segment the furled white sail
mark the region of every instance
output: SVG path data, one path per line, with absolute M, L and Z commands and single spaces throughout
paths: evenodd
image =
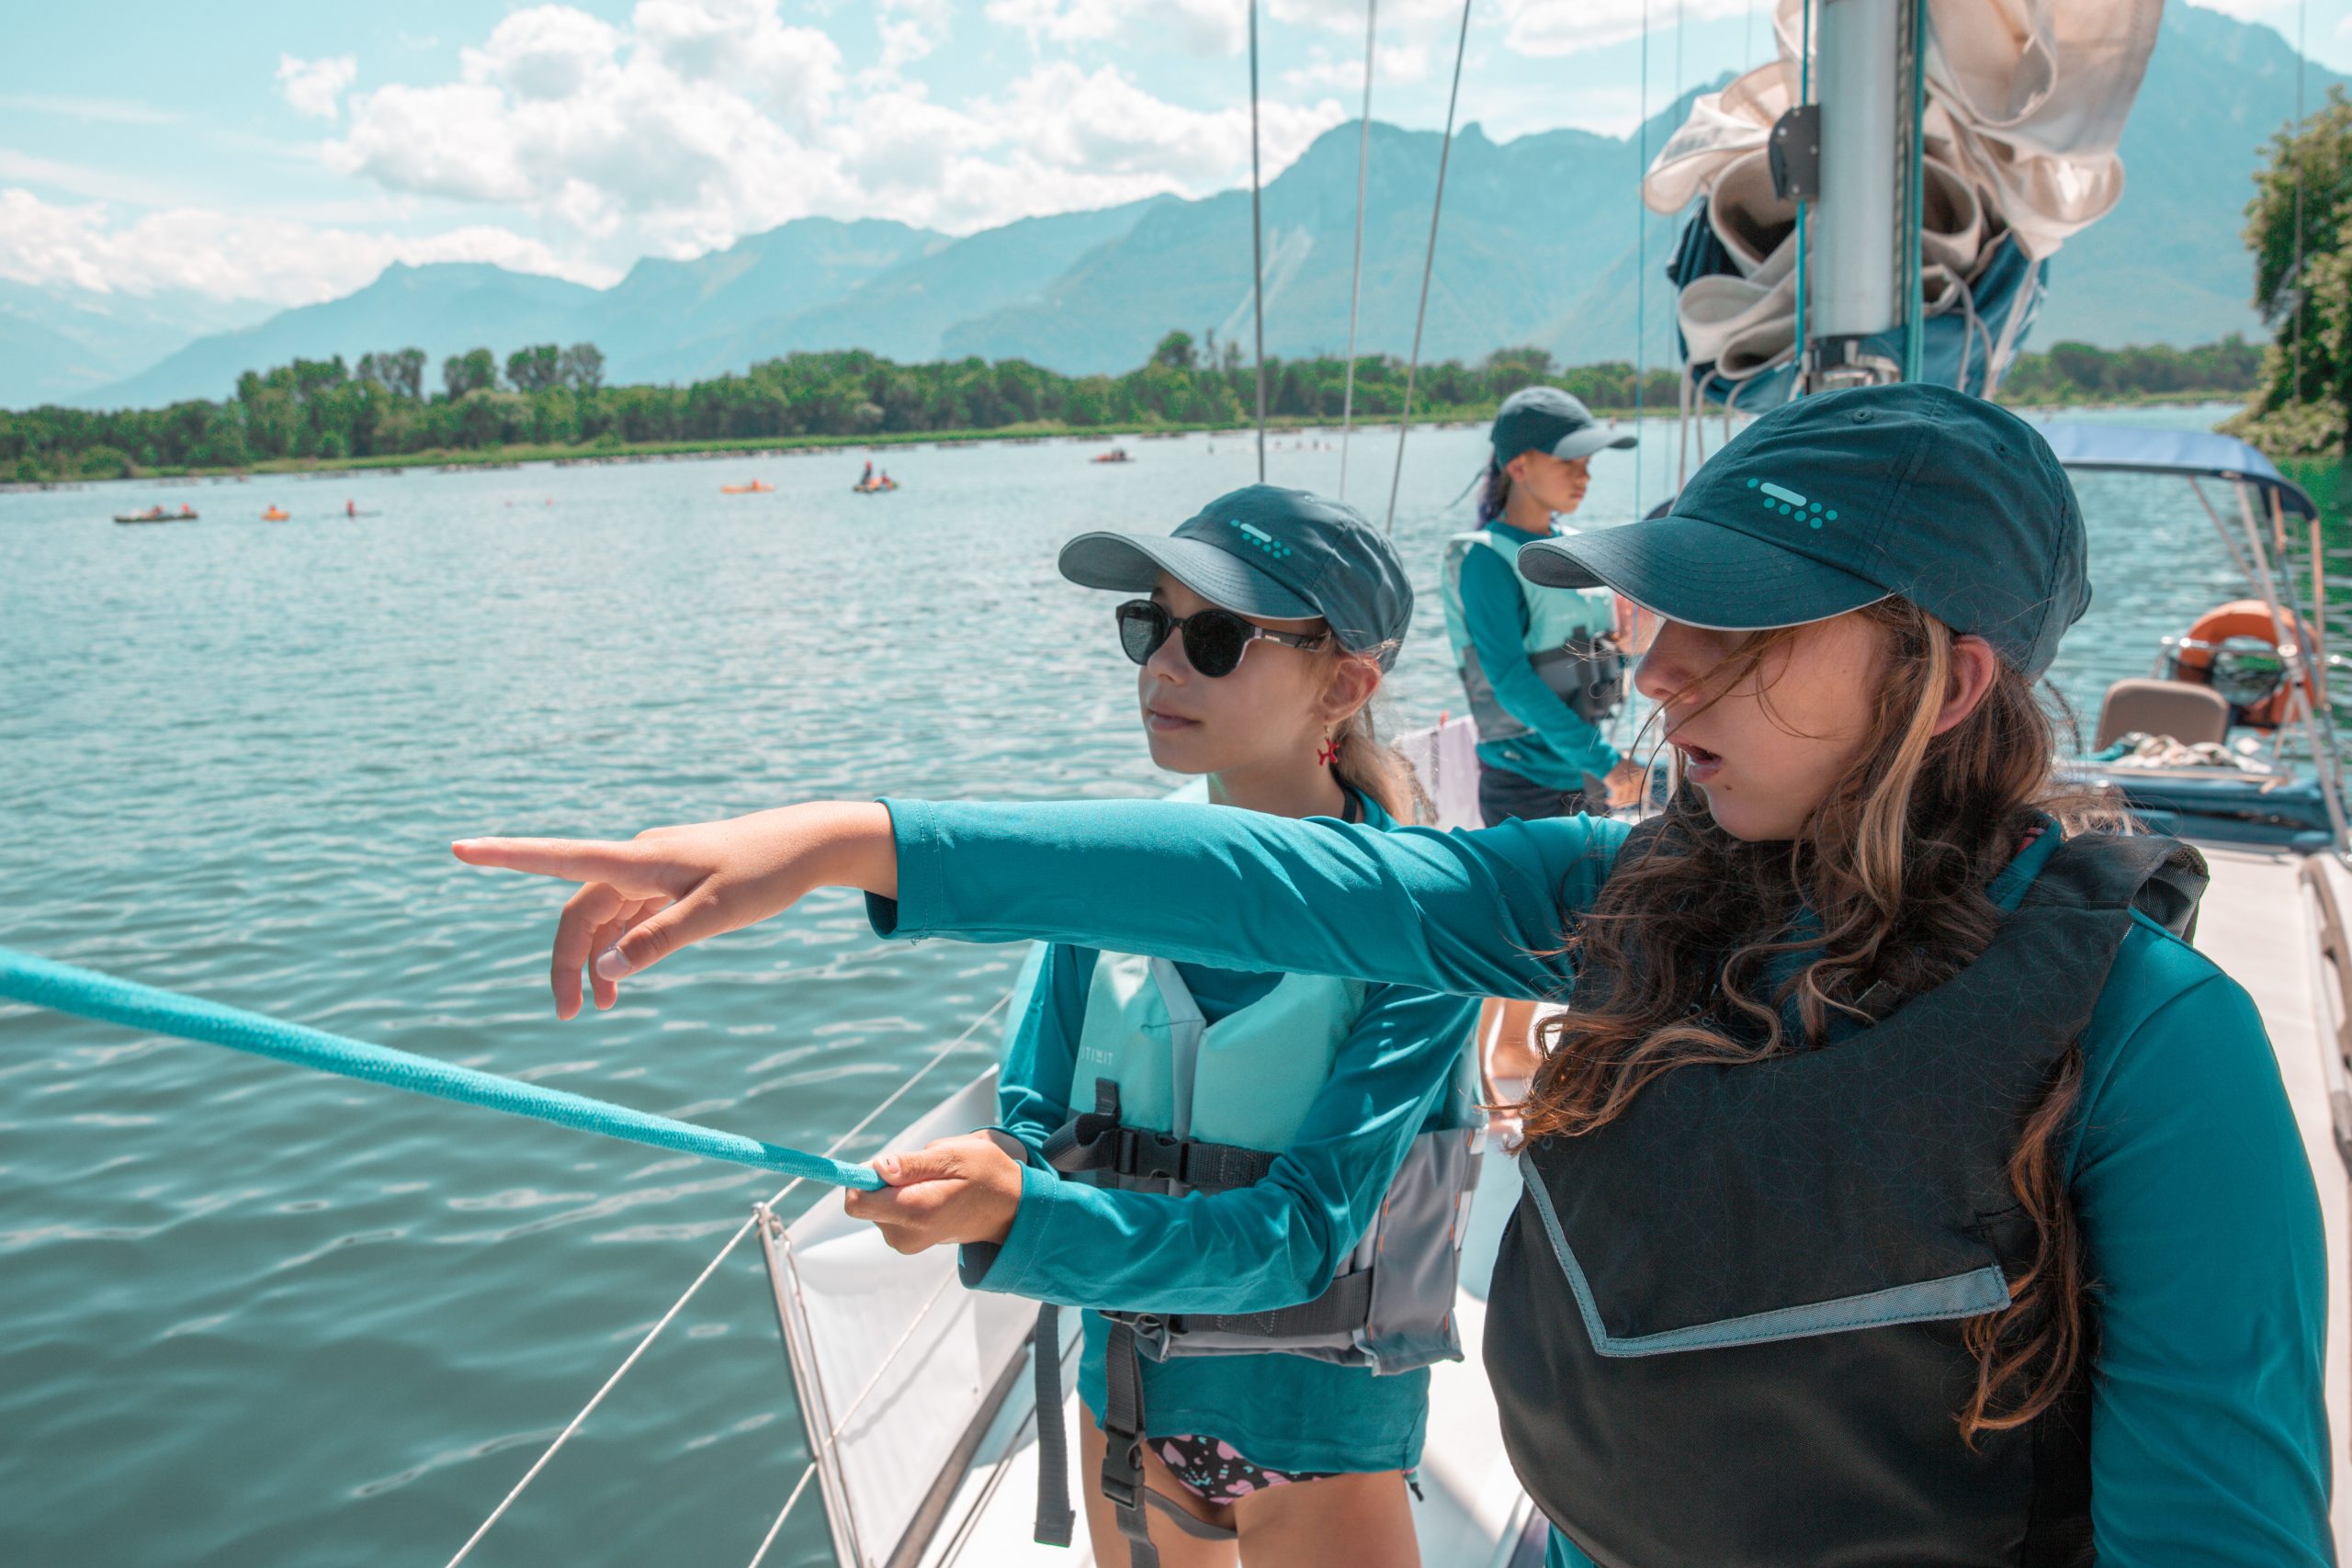
M 1928 376 L 1988 394 L 2015 352 L 2038 297 L 2042 262 L 2119 200 L 2124 175 L 2117 143 L 2155 41 L 2162 0 L 1931 0 L 1923 121 L 1922 308 L 1935 333 Z M 1773 125 L 1799 100 L 1804 0 L 1779 0 L 1774 24 L 1779 57 L 1696 101 L 1685 122 L 1654 158 L 1642 187 L 1646 206 L 1666 214 L 1705 201 L 1677 258 L 1678 316 L 1692 376 L 1712 394 L 1757 407 L 1785 395 L 1796 350 L 1796 204 L 1776 193 L 1766 152 Z M 1824 106 L 1823 137 L 1837 135 L 1837 106 Z

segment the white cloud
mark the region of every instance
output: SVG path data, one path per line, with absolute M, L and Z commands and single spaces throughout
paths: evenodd
M 287 101 L 299 114 L 333 120 L 339 112 L 339 98 L 356 77 L 356 62 L 354 56 L 343 55 L 309 62 L 281 53 L 276 75 Z
M 886 212 L 911 222 L 961 231 L 1028 216 L 1103 206 L 1165 193 L 1195 195 L 1232 186 L 1248 169 L 1250 126 L 1246 102 L 1212 111 L 1192 110 L 1158 99 L 1114 66 L 1089 71 L 1062 61 L 1038 67 L 995 96 L 957 108 L 932 103 L 918 88 L 902 87 L 865 100 L 834 135 L 842 174 L 864 194 L 864 211 Z M 1306 107 L 1271 101 L 1261 106 L 1268 178 L 1295 159 L 1314 137 L 1345 118 L 1337 101 L 1325 99 Z
M 1268 15 L 1281 22 L 1318 28 L 1361 39 L 1365 30 L 1365 8 L 1361 0 L 1269 0 Z M 1440 21 L 1458 28 L 1463 0 L 1382 0 L 1377 16 L 1380 35 L 1392 38 L 1400 28 L 1409 30 Z
M 423 238 L 196 209 L 166 209 L 121 222 L 105 204 L 51 204 L 21 188 L 0 188 L 0 277 L 37 285 L 62 284 L 102 293 L 146 294 L 182 288 L 222 299 L 254 299 L 288 307 L 334 298 L 364 285 L 392 262 L 486 261 L 518 271 L 549 274 L 601 286 L 616 280 L 616 269 L 566 264 L 544 243 L 493 226 L 470 226 Z
M 1361 53 L 1354 58 L 1332 58 L 1328 51 L 1317 48 L 1310 63 L 1283 71 L 1283 84 L 1291 90 L 1333 89 L 1360 94 L 1363 86 L 1363 65 Z M 1375 92 L 1381 85 L 1419 83 L 1428 77 L 1430 51 L 1419 42 L 1398 45 L 1378 45 L 1375 50 Z
M 931 56 L 939 46 L 949 41 L 952 30 L 952 8 L 949 0 L 879 0 L 875 12 L 877 30 L 883 45 L 879 71 L 887 86 L 903 65 Z
M 1238 0 L 989 0 L 984 12 L 989 20 L 1025 31 L 1034 51 L 1048 41 L 1064 44 L 1119 38 L 1140 44 L 1164 45 L 1171 36 L 1187 53 L 1213 58 L 1240 53 L 1247 40 L 1247 12 Z
M 518 209 L 574 240 L 683 256 L 808 213 L 885 216 L 957 230 L 1164 193 L 1201 194 L 1227 186 L 1248 169 L 1249 106 L 1237 98 L 1200 111 L 1158 98 L 1120 68 L 1047 60 L 989 94 L 955 106 L 938 102 L 898 70 L 947 36 L 944 0 L 887 0 L 873 13 L 883 41 L 882 63 L 848 84 L 838 51 L 822 33 L 781 25 L 773 0 L 641 0 L 627 27 L 615 27 L 566 6 L 542 6 L 507 15 L 479 47 L 462 51 L 458 79 L 438 85 L 393 84 L 352 98 L 349 133 L 326 146 L 328 166 L 396 192 Z M 1271 175 L 1345 114 L 1334 98 L 1262 104 L 1263 142 Z M 1062 0 L 1041 0 L 1038 27 L 1093 26 Z M 1209 16 L 1208 0 L 1161 0 L 1162 28 L 1190 6 Z M 1112 26 L 1129 0 L 1101 0 Z
M 1644 0 L 1501 0 L 1499 9 L 1506 27 L 1505 46 L 1514 53 L 1537 58 L 1565 56 L 1640 38 L 1645 13 Z M 1681 20 L 1689 22 L 1744 16 L 1749 8 L 1749 0 L 1684 0 Z M 1646 12 L 1654 28 L 1665 20 L 1653 6 Z M 1758 0 L 1758 10 L 1770 12 Z
M 842 86 L 839 51 L 822 32 L 781 25 L 773 0 L 643 0 L 624 30 L 566 6 L 542 6 L 506 16 L 480 48 L 462 51 L 460 81 L 432 86 L 390 85 L 353 98 L 350 133 L 326 149 L 329 168 L 413 194 L 517 207 L 594 239 L 629 229 L 656 251 L 690 254 L 848 197 L 829 157 L 810 144 Z

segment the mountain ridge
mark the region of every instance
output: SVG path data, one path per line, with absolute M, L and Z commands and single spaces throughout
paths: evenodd
M 1130 369 L 1173 327 L 1247 344 L 1250 327 L 1249 194 L 1232 190 L 1020 220 L 958 238 L 885 220 L 800 219 L 691 260 L 642 259 L 608 290 L 470 263 L 393 267 L 355 293 L 187 344 L 138 374 L 69 397 L 82 406 L 140 406 L 231 393 L 238 372 L 303 358 L 420 345 L 433 361 L 482 344 L 501 356 L 530 342 L 597 342 L 612 382 L 699 380 L 797 350 L 862 348 L 893 359 L 1022 358 L 1069 375 Z M 2121 141 L 2128 184 L 2120 206 L 2060 252 L 2034 342 L 2189 344 L 2259 331 L 2239 228 L 2263 145 L 2290 115 L 2296 54 L 2274 28 L 2182 4 L 2165 7 L 2158 45 Z M 1534 344 L 1572 364 L 1634 358 L 1637 321 L 1653 363 L 1672 355 L 1672 297 L 1659 277 L 1683 220 L 1640 209 L 1638 152 L 1680 124 L 1694 91 L 1653 118 L 1642 140 L 1560 128 L 1497 142 L 1472 122 L 1453 146 L 1421 351 L 1427 359 L 1476 359 L 1499 347 Z M 1348 338 L 1358 124 L 1328 130 L 1264 188 L 1267 353 L 1342 353 Z M 1373 122 L 1358 352 L 1403 355 L 1411 344 L 1439 149 L 1438 133 Z M 0 298 L 0 362 L 61 349 Z M 2345 77 L 2308 65 L 2312 101 Z

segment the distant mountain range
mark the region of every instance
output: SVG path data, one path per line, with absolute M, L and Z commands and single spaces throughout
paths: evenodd
M 229 395 L 240 372 L 304 358 L 422 346 L 436 385 L 441 357 L 470 348 L 594 341 L 605 351 L 609 381 L 687 381 L 797 350 L 864 348 L 900 361 L 1020 357 L 1072 375 L 1132 369 L 1172 327 L 1247 344 L 1250 326 L 1250 203 L 1246 190 L 1023 220 L 959 238 L 883 220 L 800 220 L 691 261 L 644 260 L 608 290 L 469 263 L 393 267 L 351 296 L 254 320 L 224 320 L 182 302 L 146 301 L 135 327 L 101 310 L 105 299 L 0 286 L 0 407 L 51 400 L 112 408 Z M 2061 253 L 2034 342 L 2193 344 L 2258 329 L 2240 230 L 2261 149 L 2292 114 L 2295 53 L 2275 30 L 2174 3 L 2122 141 L 2129 187 L 2118 209 Z M 1639 220 L 1649 268 L 1663 267 L 1681 221 L 1639 212 L 1637 142 L 1565 129 L 1498 143 L 1472 124 L 1453 147 L 1423 355 L 1475 359 L 1500 346 L 1538 344 L 1570 364 L 1633 356 Z M 1343 350 L 1347 331 L 1358 129 L 1331 130 L 1264 189 L 1267 350 L 1278 355 Z M 1440 138 L 1374 124 L 1359 351 L 1401 355 L 1409 348 Z M 1654 271 L 1642 319 L 1654 359 L 1671 354 L 1670 295 Z M 1688 112 L 1688 97 L 1653 119 L 1645 143 L 1654 149 Z M 2341 77 L 2312 65 L 2305 90 L 2312 105 Z

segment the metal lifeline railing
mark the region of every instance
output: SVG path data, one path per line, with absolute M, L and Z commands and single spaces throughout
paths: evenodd
M 627 1373 L 745 1238 L 806 1179 L 797 1176 L 772 1197 L 758 1204 L 695 1279 L 661 1317 L 449 1560 L 445 1568 L 457 1568 L 505 1514 Z M 934 1052 L 927 1061 L 824 1152 L 828 1158 L 837 1155 L 1003 1010 L 1012 998 L 1010 990 L 962 1032 Z M 751 1561 L 750 1568 L 759 1568 L 817 1470 L 819 1461 L 814 1457 L 799 1477 Z

